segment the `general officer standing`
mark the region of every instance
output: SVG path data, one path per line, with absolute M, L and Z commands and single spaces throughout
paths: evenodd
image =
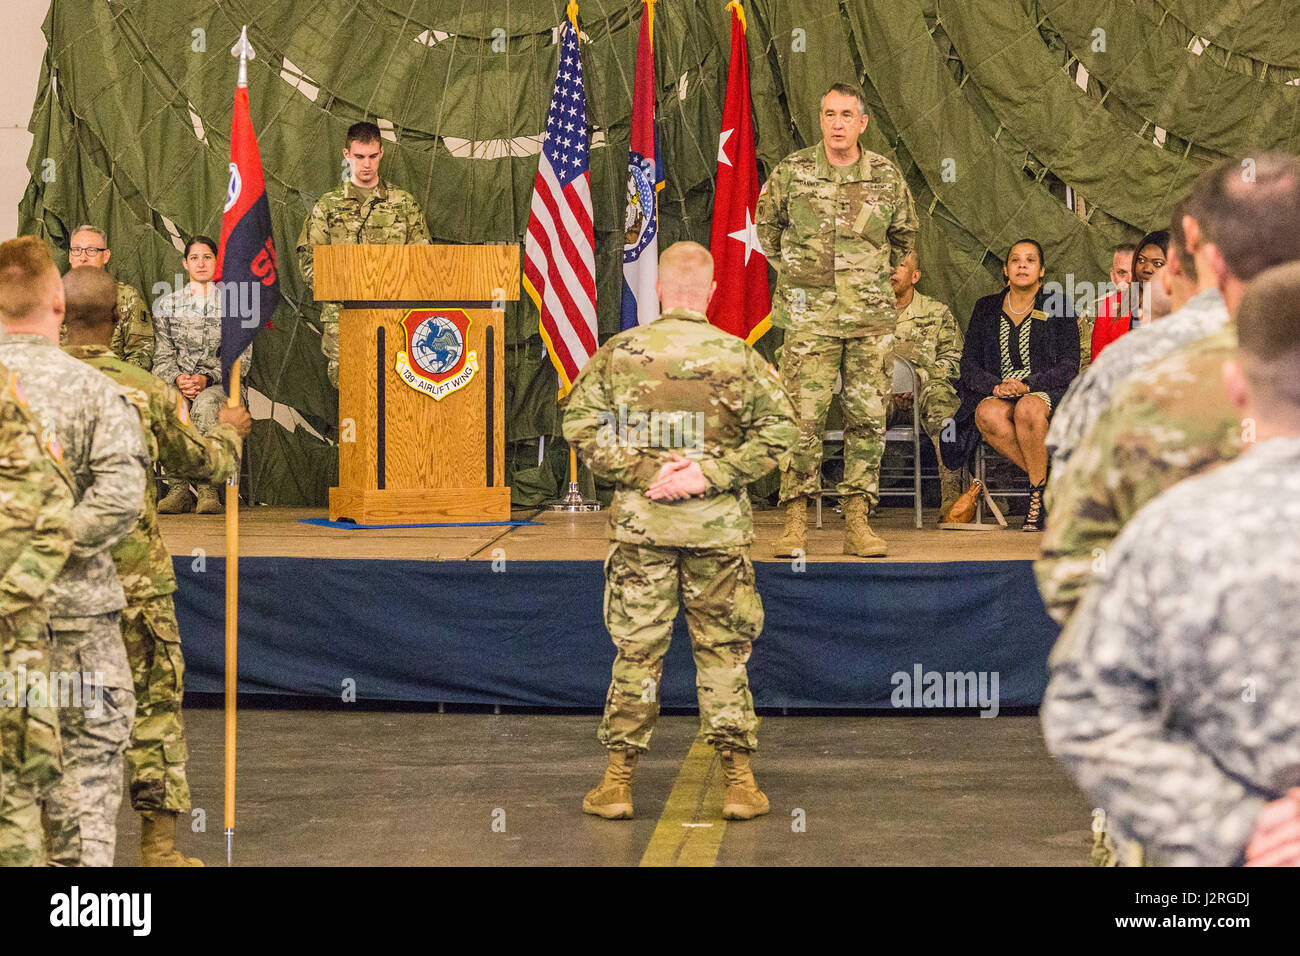
M 884 556 L 888 546 L 869 526 L 868 513 L 878 500 L 879 471 L 892 378 L 891 348 L 897 320 L 889 277 L 904 256 L 914 248 L 918 222 L 910 192 L 899 169 L 885 157 L 860 149 L 858 139 L 869 123 L 861 90 L 837 83 L 822 98 L 819 115 L 824 141 L 788 156 L 774 168 L 759 197 L 755 217 L 762 246 L 777 275 L 771 322 L 786 331 L 781 358 L 781 378 L 794 403 L 799 431 L 794 456 L 781 470 L 780 500 L 788 509 L 776 556 L 789 556 L 805 548 L 808 498 L 820 492 L 823 430 L 837 376 L 842 377 L 845 474 L 839 487 L 846 519 L 845 554 Z
M 122 633 L 137 698 L 128 756 L 131 807 L 141 814 L 141 860 L 145 866 L 199 866 L 199 860 L 185 857 L 174 847 L 178 816 L 191 808 L 186 768 L 187 753 L 182 712 L 184 661 L 172 594 L 178 585 L 158 523 L 155 484 L 148 482 L 140 521 L 111 551 L 128 602 L 122 616 Z M 183 397 L 165 382 L 117 358 L 108 348 L 113 329 L 114 297 L 111 281 L 100 270 L 77 268 L 63 277 L 66 300 L 66 351 L 126 388 L 140 415 L 146 447 L 152 462 L 161 463 L 170 477 L 206 482 L 223 481 L 238 470 L 241 439 L 251 430 L 251 419 L 243 407 L 220 406 L 217 425 L 204 435 L 191 423 Z
M 796 434 L 792 408 L 774 370 L 742 340 L 710 325 L 705 313 L 714 288 L 712 256 L 695 242 L 673 244 L 660 258 L 657 289 L 664 313 L 653 322 L 615 335 L 589 360 L 568 398 L 563 433 L 592 471 L 617 483 L 611 515 L 613 541 L 606 565 L 605 623 L 618 650 L 598 738 L 610 752 L 604 780 L 583 799 L 583 811 L 611 819 L 632 817 L 631 782 L 638 754 L 646 750 L 658 715 L 662 669 L 680 599 L 685 605 L 696 665 L 699 708 L 705 737 L 719 752 L 727 783 L 723 808 L 725 819 L 747 819 L 768 812 L 769 804 L 754 780 L 748 755 L 757 748 L 755 715 L 745 666 L 764 620 L 748 550 L 754 534 L 746 485 L 770 471 L 789 450 Z
M 51 622 L 54 635 L 53 670 L 62 674 L 75 693 L 60 708 L 59 719 L 63 742 L 64 771 L 44 807 L 49 862 L 55 865 L 111 866 L 113 858 L 126 752 L 135 700 L 118 618 L 126 602 L 109 550 L 134 526 L 142 507 L 148 462 L 137 416 L 115 383 L 56 347 L 65 306 L 61 279 L 47 248 L 38 238 L 28 236 L 0 243 L 0 362 L 19 368 L 33 414 L 46 432 L 56 435 L 76 487 L 77 502 L 72 515 L 74 550 L 50 588 Z
M 0 689 L 0 866 L 39 866 L 43 861 L 40 799 L 61 773 L 57 710 L 48 698 L 52 651 L 45 595 L 72 550 L 73 484 L 62 465 L 60 444 L 52 433 L 43 438 L 40 426 L 31 415 L 18 374 L 0 364 L 0 680 L 5 684 Z
M 297 244 L 299 263 L 308 290 L 314 283 L 314 248 L 319 245 L 342 244 L 429 244 L 430 236 L 423 212 L 413 196 L 380 178 L 379 164 L 384 152 L 379 128 L 370 122 L 358 122 L 349 128 L 343 154 L 351 172 L 345 183 L 321 196 L 306 219 Z M 338 326 L 341 303 L 329 302 L 322 305 L 322 352 L 327 356 L 329 381 L 337 388 L 339 355 Z

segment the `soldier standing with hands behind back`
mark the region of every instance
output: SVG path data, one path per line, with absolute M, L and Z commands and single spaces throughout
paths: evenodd
M 306 218 L 297 245 L 300 266 L 307 289 L 312 290 L 314 280 L 314 248 L 319 245 L 344 244 L 429 244 L 430 234 L 423 213 L 414 196 L 379 178 L 379 165 L 384 153 L 379 127 L 367 121 L 350 126 L 342 154 L 350 170 L 349 177 L 343 185 L 322 195 Z M 327 372 L 331 383 L 337 388 L 339 355 L 338 328 L 341 303 L 322 303 L 322 351 L 328 362 Z
M 892 347 L 897 318 L 889 276 L 912 248 L 919 228 L 911 194 L 898 167 L 884 157 L 861 149 L 857 141 L 868 125 L 863 94 L 854 86 L 834 84 L 819 104 L 823 142 L 795 153 L 777 164 L 760 194 L 755 215 L 759 239 L 778 276 L 772 311 L 772 324 L 786 331 L 781 358 L 781 379 L 795 406 L 799 436 L 791 461 L 781 469 L 780 499 L 788 513 L 775 556 L 786 557 L 805 549 L 808 498 L 820 492 L 823 430 L 837 375 L 842 375 L 845 474 L 840 486 L 846 522 L 845 554 L 884 556 L 887 543 L 870 529 L 867 515 L 878 499 L 879 471 L 892 378 Z
M 746 486 L 770 471 L 787 454 L 795 435 L 792 409 L 774 370 L 744 340 L 711 326 L 705 313 L 714 288 L 712 256 L 701 245 L 680 241 L 662 253 L 657 289 L 664 314 L 647 325 L 634 327 L 608 340 L 587 363 L 569 395 L 562 430 L 592 472 L 617 482 L 610 520 L 613 540 L 606 566 L 605 623 L 618 650 L 598 738 L 610 753 L 604 780 L 583 799 L 583 811 L 611 820 L 633 816 L 630 786 L 638 754 L 646 750 L 658 715 L 663 664 L 680 600 L 685 604 L 696 664 L 700 715 L 706 740 L 717 749 L 727 780 L 722 816 L 745 820 L 769 811 L 768 801 L 755 784 L 748 757 L 756 747 L 756 720 L 745 665 L 763 625 L 763 613 L 749 556 L 753 532 Z M 620 425 L 645 420 L 649 429 Z

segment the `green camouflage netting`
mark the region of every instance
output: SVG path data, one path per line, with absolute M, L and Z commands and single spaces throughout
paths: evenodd
M 69 229 L 86 220 L 108 229 L 116 274 L 153 300 L 156 284 L 179 282 L 181 239 L 196 233 L 218 234 L 226 184 L 235 64 L 228 51 L 245 23 L 257 52 L 248 78 L 282 268 L 283 304 L 258 340 L 252 373 L 250 493 L 270 504 L 322 504 L 336 477 L 336 401 L 319 348 L 318 308 L 306 299 L 291 249 L 314 199 L 341 179 L 341 141 L 348 124 L 369 118 L 386 131 L 383 176 L 416 194 L 436 242 L 522 242 L 555 66 L 555 29 L 563 16 L 564 0 L 169 0 L 53 0 L 44 28 L 49 44 L 32 121 L 31 181 L 20 210 L 20 227 L 66 250 Z M 1001 256 L 1014 238 L 1031 234 L 1045 243 L 1051 278 L 1106 279 L 1110 246 L 1163 224 L 1172 204 L 1206 163 L 1271 147 L 1298 149 L 1300 42 L 1283 0 L 999 0 L 747 0 L 757 151 L 764 171 L 793 149 L 818 141 L 817 98 L 832 81 L 862 81 L 872 119 L 863 143 L 899 162 L 917 198 L 924 291 L 946 301 L 963 322 L 976 298 L 999 287 Z M 729 15 L 722 0 L 658 0 L 655 32 L 659 122 L 669 183 L 659 199 L 663 244 L 685 237 L 708 243 L 714 171 L 729 46 Z M 585 0 L 580 6 L 590 116 L 600 332 L 617 331 L 630 104 L 640 0 Z M 526 297 L 507 310 L 507 458 L 516 504 L 538 503 L 563 488 L 569 458 L 559 430 L 555 375 L 538 334 L 536 309 Z M 769 357 L 780 342 L 775 331 L 758 343 Z

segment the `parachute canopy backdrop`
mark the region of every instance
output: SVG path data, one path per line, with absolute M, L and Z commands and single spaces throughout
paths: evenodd
M 31 181 L 20 209 L 20 231 L 41 234 L 65 251 L 69 231 L 84 220 L 106 227 L 114 256 L 109 268 L 151 300 L 180 281 L 183 238 L 218 233 L 228 182 L 231 49 L 245 23 L 259 56 L 249 64 L 249 97 L 264 167 L 284 296 L 270 329 L 259 335 L 250 380 L 250 493 L 262 503 L 321 505 L 336 477 L 337 406 L 319 347 L 318 316 L 290 254 L 310 206 L 341 179 L 343 135 L 352 122 L 371 119 L 384 131 L 383 176 L 417 196 L 436 242 L 522 244 L 556 64 L 565 0 L 170 0 L 53 0 L 44 28 L 49 44 L 32 119 Z M 747 45 L 760 176 L 791 151 L 819 141 L 818 97 L 834 81 L 862 82 L 871 119 L 863 144 L 898 161 L 918 201 L 922 290 L 947 302 L 963 323 L 977 297 L 999 288 L 1002 254 L 1021 235 L 1038 237 L 1046 248 L 1049 280 L 1105 281 L 1112 246 L 1161 225 L 1198 171 L 1222 157 L 1246 158 L 1271 147 L 1300 152 L 1300 45 L 1282 0 L 746 0 Z M 719 129 L 730 53 L 730 15 L 723 0 L 660 0 L 655 6 L 656 102 L 667 184 L 659 198 L 661 248 L 680 238 L 709 243 Z M 582 0 L 579 9 L 590 123 L 599 325 L 602 339 L 618 330 L 629 130 L 641 0 Z M 558 436 L 557 378 L 540 337 L 536 308 L 527 296 L 507 307 L 507 474 L 519 504 L 540 503 L 564 480 L 568 454 Z M 781 335 L 774 329 L 757 343 L 770 356 Z

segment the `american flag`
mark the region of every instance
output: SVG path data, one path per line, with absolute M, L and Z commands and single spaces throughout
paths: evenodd
M 573 20 L 565 20 L 560 33 L 560 58 L 535 185 L 525 243 L 524 286 L 540 311 L 540 330 L 566 392 L 597 347 L 594 235 L 590 179 L 588 129 L 578 31 Z

